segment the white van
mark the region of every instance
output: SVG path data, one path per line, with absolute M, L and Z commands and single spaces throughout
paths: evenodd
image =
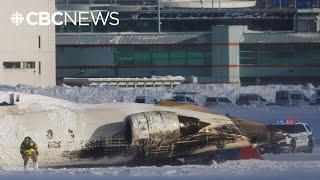
M 309 98 L 306 97 L 302 92 L 298 91 L 280 90 L 282 91 L 277 91 L 276 94 L 275 104 L 277 105 L 284 106 L 298 106 L 309 105 Z

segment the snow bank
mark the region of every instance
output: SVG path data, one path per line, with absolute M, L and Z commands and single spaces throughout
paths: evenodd
M 315 88 L 312 84 L 302 85 L 276 85 L 254 86 L 241 87 L 237 85 L 223 84 L 183 84 L 172 88 L 165 88 L 161 87 L 151 88 L 131 88 L 103 87 L 98 86 L 90 87 L 72 87 L 64 85 L 44 89 L 31 87 L 30 86 L 20 85 L 16 87 L 4 86 L 0 86 L 0 91 L 9 92 L 22 92 L 32 94 L 38 94 L 80 103 L 89 103 L 96 104 L 110 102 L 114 100 L 120 99 L 127 102 L 133 101 L 136 96 L 143 95 L 152 96 L 158 99 L 163 99 L 171 97 L 173 91 L 191 91 L 198 92 L 201 94 L 195 98 L 201 104 L 205 96 L 222 96 L 229 97 L 233 102 L 240 93 L 256 93 L 260 95 L 270 102 L 274 102 L 275 96 L 275 92 L 278 90 L 301 90 L 306 96 L 311 96 L 315 95 Z

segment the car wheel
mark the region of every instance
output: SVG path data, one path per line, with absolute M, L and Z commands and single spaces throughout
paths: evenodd
M 256 149 L 259 153 L 260 154 L 264 154 L 265 153 L 265 149 L 263 147 L 259 147 Z
M 296 143 L 294 142 L 292 142 L 290 148 L 289 149 L 289 153 L 296 153 Z
M 306 153 L 312 153 L 313 151 L 313 142 L 309 141 Z

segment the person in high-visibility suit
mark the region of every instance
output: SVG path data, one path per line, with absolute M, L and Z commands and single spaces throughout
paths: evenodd
M 38 149 L 37 145 L 30 137 L 26 137 L 21 144 L 20 148 L 20 152 L 24 161 L 24 168 L 27 169 L 29 159 L 31 158 L 33 161 L 35 169 L 38 169 Z

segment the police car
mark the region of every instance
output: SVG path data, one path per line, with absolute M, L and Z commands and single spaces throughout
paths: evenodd
M 299 152 L 312 153 L 314 141 L 312 132 L 308 124 L 304 123 L 301 123 L 294 120 L 289 119 L 287 120 L 279 120 L 267 126 L 276 130 L 281 130 L 283 133 L 284 137 L 282 140 L 278 141 L 273 144 L 264 145 L 260 147 L 259 148 L 259 152 L 264 153 L 271 152 L 276 154 L 285 152 L 292 153 Z

